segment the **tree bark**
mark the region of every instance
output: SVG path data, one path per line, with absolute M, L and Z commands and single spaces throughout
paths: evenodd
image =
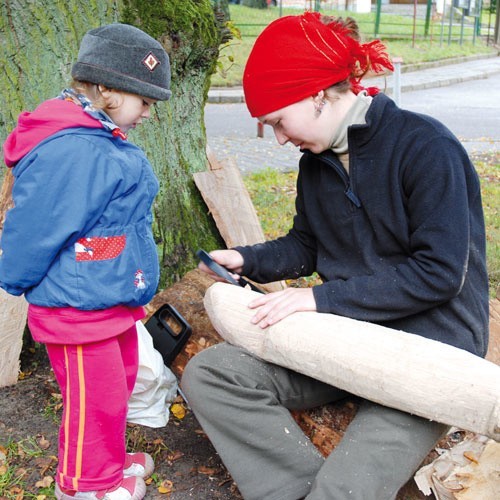
M 500 45 L 500 0 L 497 0 L 496 5 L 496 18 L 494 36 L 494 44 L 496 45 Z
M 241 0 L 241 5 L 246 6 L 253 8 L 258 8 L 262 9 L 268 7 L 267 0 Z

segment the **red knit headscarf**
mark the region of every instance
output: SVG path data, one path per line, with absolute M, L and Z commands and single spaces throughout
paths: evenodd
M 257 39 L 249 56 L 243 75 L 243 86 L 247 106 L 252 116 L 257 117 L 267 114 L 314 95 L 336 83 L 349 79 L 352 89 L 356 94 L 363 89 L 359 81 L 368 70 L 379 73 L 387 69 L 394 70 L 384 45 L 378 40 L 363 44 L 350 36 L 351 30 L 338 21 L 324 24 L 319 13 L 307 12 L 301 15 L 282 17 L 268 25 Z M 369 95 L 378 93 L 378 88 L 369 88 Z

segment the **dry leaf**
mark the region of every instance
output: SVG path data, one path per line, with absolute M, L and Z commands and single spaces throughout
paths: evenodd
M 186 414 L 186 410 L 185 409 L 181 404 L 175 403 L 171 405 L 170 411 L 173 416 L 180 420 L 184 418 Z
M 22 500 L 24 496 L 24 490 L 21 488 L 17 486 L 13 486 L 13 487 L 9 489 L 9 493 L 16 499 L 14 500 Z
M 35 485 L 38 488 L 46 488 L 51 486 L 54 481 L 54 479 L 50 476 L 44 476 L 42 480 L 36 482 Z
M 207 466 L 199 466 L 197 469 L 198 473 L 209 475 L 215 475 L 218 471 L 218 469 L 206 467 Z
M 184 453 L 178 450 L 177 450 L 167 455 L 167 460 L 172 462 L 177 460 L 183 457 L 184 455 Z
M 41 449 L 45 450 L 49 448 L 50 446 L 50 441 L 49 441 L 42 435 L 38 441 L 38 445 L 39 445 Z
M 173 482 L 169 480 L 163 480 L 158 488 L 158 492 L 164 494 L 165 494 L 173 492 Z
M 21 468 L 16 469 L 15 474 L 16 478 L 20 478 L 26 475 L 27 475 L 27 470 L 25 468 L 19 467 Z

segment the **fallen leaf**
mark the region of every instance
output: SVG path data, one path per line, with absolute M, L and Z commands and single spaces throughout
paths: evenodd
M 172 462 L 177 460 L 183 457 L 184 455 L 184 453 L 179 450 L 177 450 L 167 455 L 167 460 L 168 460 Z
M 13 487 L 9 489 L 9 493 L 17 500 L 22 500 L 24 495 L 24 490 L 21 488 L 17 486 L 13 486 Z
M 181 404 L 176 403 L 171 406 L 170 411 L 174 417 L 175 417 L 180 420 L 184 418 L 186 414 L 186 410 L 185 409 Z
M 27 475 L 27 470 L 21 467 L 17 469 L 16 468 L 15 474 L 16 478 L 20 478 L 26 475 Z
M 54 479 L 50 476 L 44 476 L 42 480 L 36 482 L 35 485 L 38 488 L 46 488 L 51 486 L 54 481 Z
M 217 473 L 218 471 L 218 469 L 206 467 L 207 466 L 199 466 L 197 469 L 198 472 L 202 474 L 211 475 L 213 475 Z
M 8 471 L 8 467 L 5 465 L 0 465 L 0 476 L 4 475 Z
M 163 480 L 158 488 L 158 492 L 162 494 L 165 494 L 173 492 L 173 482 L 169 480 Z
M 41 435 L 38 441 L 38 445 L 39 445 L 41 449 L 45 450 L 49 448 L 50 446 L 50 441 L 49 441 L 44 437 L 46 436 Z

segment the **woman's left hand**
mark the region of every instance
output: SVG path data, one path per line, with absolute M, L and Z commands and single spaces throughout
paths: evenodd
M 316 304 L 313 293 L 312 288 L 289 288 L 282 291 L 270 293 L 262 296 L 250 302 L 249 307 L 252 309 L 258 309 L 251 321 L 256 324 L 261 328 L 265 328 L 278 322 L 287 316 L 298 311 L 316 311 Z

